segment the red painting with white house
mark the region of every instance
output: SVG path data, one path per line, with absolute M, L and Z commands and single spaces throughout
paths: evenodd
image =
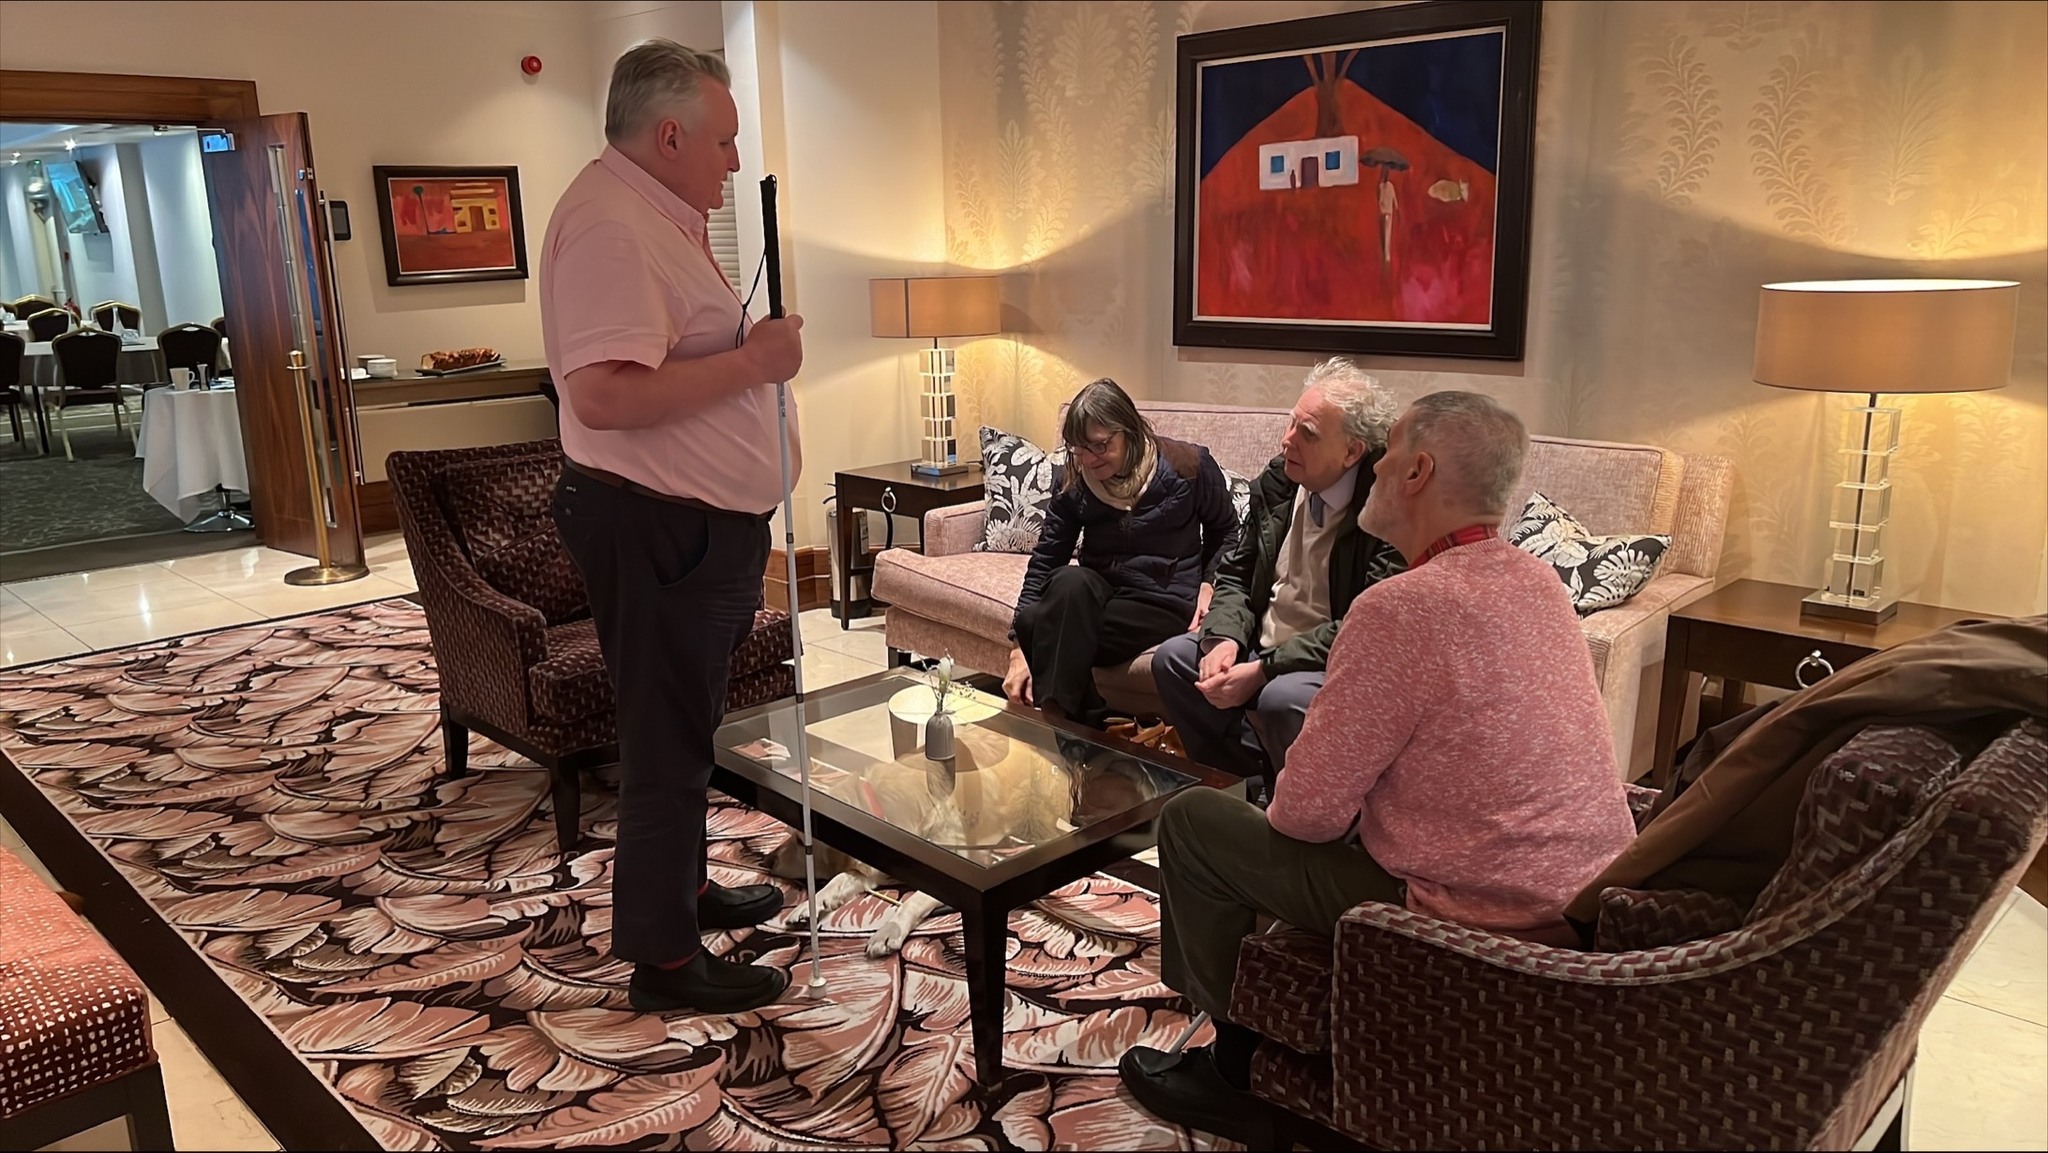
M 1202 173 L 1197 187 L 1195 319 L 1485 329 L 1491 324 L 1504 37 L 1499 28 L 1203 64 L 1199 116 Z

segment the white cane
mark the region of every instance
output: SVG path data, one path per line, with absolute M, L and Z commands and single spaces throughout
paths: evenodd
M 1193 1037 L 1203 1026 L 1211 1021 L 1211 1014 L 1206 1011 L 1199 1011 L 1184 1031 L 1165 1052 L 1169 1055 L 1176 1055 L 1183 1051 Z M 1270 933 L 1279 931 L 1284 924 L 1276 920 L 1263 932 Z
M 805 709 L 805 679 L 794 539 L 794 514 L 789 427 L 788 382 L 777 383 L 780 466 L 787 589 L 793 654 L 795 737 L 792 750 L 797 762 L 800 783 L 801 839 L 804 856 L 807 909 L 817 910 L 809 755 Z M 771 320 L 784 317 L 780 271 L 778 225 L 776 211 L 776 177 L 767 175 L 761 182 L 764 229 L 764 256 Z M 809 917 L 810 976 L 805 992 L 817 997 L 827 985 L 822 974 L 817 916 Z

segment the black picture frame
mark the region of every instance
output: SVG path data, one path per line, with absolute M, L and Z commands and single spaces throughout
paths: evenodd
M 524 279 L 530 276 L 517 166 L 397 166 L 373 165 L 373 178 L 388 285 L 399 286 Z M 413 191 L 421 196 L 423 218 L 426 212 L 424 193 L 425 182 L 487 184 L 502 181 L 507 220 L 500 220 L 490 231 L 508 229 L 511 248 L 509 260 L 483 261 L 471 266 L 426 267 L 422 265 L 446 263 L 445 254 L 423 261 L 417 251 L 408 255 L 402 247 L 394 212 L 394 183 L 415 182 Z M 436 232 L 435 236 L 451 236 L 450 232 Z M 410 268 L 405 260 L 412 256 Z
M 1536 86 L 1541 10 L 1540 0 L 1426 0 L 1418 3 L 1194 34 L 1177 38 L 1177 153 L 1173 337 L 1179 346 L 1519 360 L 1525 351 Z M 1201 88 L 1203 67 L 1272 55 L 1316 52 L 1493 28 L 1503 29 L 1496 167 L 1492 177 L 1495 208 L 1490 307 L 1483 327 L 1453 328 L 1385 322 L 1243 319 L 1196 315 L 1202 153 Z M 1362 141 L 1353 144 L 1351 172 L 1362 173 L 1369 160 L 1355 154 L 1366 151 Z M 1374 248 L 1384 265 L 1393 266 L 1383 239 Z

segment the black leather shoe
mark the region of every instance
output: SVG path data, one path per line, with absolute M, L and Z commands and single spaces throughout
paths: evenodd
M 707 949 L 702 951 L 679 968 L 665 969 L 649 964 L 637 964 L 629 985 L 629 1002 L 636 1011 L 648 1012 L 696 1011 L 706 1013 L 738 1013 L 774 1002 L 788 986 L 788 976 L 780 970 L 728 961 L 711 955 Z
M 698 919 L 700 930 L 728 930 L 758 926 L 776 915 L 782 908 L 782 893 L 773 885 L 765 884 L 729 888 L 714 882 L 698 897 Z
M 1231 1086 L 1215 1068 L 1210 1047 L 1188 1048 L 1175 1055 L 1151 1047 L 1133 1046 L 1119 1060 L 1119 1076 L 1138 1104 L 1160 1119 L 1207 1132 L 1256 1148 L 1267 1147 L 1260 1142 L 1270 1129 L 1265 1120 L 1269 1106 L 1248 1092 Z

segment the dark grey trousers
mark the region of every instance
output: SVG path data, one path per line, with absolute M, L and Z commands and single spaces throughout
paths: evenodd
M 1094 684 L 1094 668 L 1128 662 L 1149 648 L 1186 629 L 1193 607 L 1162 603 L 1113 586 L 1101 573 L 1079 564 L 1060 567 L 1048 578 L 1039 600 L 1016 614 L 1015 635 L 1031 671 L 1033 704 L 1057 706 L 1066 716 L 1083 724 L 1099 725 L 1107 709 Z
M 1313 845 L 1274 832 L 1261 809 L 1226 792 L 1193 786 L 1177 794 L 1161 811 L 1158 837 L 1162 887 L 1162 975 L 1164 983 L 1187 996 L 1196 1007 L 1226 1021 L 1241 942 L 1254 931 L 1257 915 L 1267 914 L 1295 928 L 1331 938 L 1343 913 L 1365 901 L 1403 903 L 1406 886 L 1379 866 L 1363 849 L 1348 841 Z
M 585 579 L 602 656 L 614 690 L 620 760 L 617 845 L 613 865 L 613 953 L 623 960 L 660 964 L 685 958 L 701 948 L 696 899 L 706 877 L 706 823 L 715 731 L 723 719 L 732 652 L 750 629 L 760 599 L 771 534 L 766 520 L 743 514 L 705 511 L 622 490 L 565 468 L 553 509 L 559 533 Z
M 1201 655 L 1199 634 L 1187 633 L 1162 643 L 1154 653 L 1151 668 L 1165 712 L 1191 760 L 1243 777 L 1264 776 L 1269 766 L 1275 776 L 1284 768 L 1287 749 L 1301 732 L 1310 701 L 1324 684 L 1324 672 L 1290 673 L 1271 679 L 1249 705 L 1219 710 L 1195 687 Z M 1257 713 L 1257 730 L 1250 723 L 1250 713 Z M 1241 654 L 1240 662 L 1257 654 Z

